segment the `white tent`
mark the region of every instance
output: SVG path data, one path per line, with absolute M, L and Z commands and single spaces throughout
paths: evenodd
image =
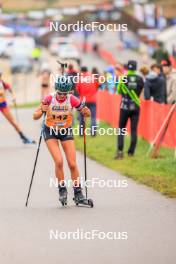
M 45 12 L 43 11 L 37 11 L 33 10 L 35 11 L 29 11 L 27 15 L 29 17 L 27 18 L 33 19 L 40 20 L 45 18 Z
M 165 48 L 171 53 L 172 51 L 172 49 L 175 44 L 176 47 L 176 25 L 174 25 L 164 30 L 159 34 L 158 33 L 157 40 L 158 41 L 159 41 L 163 43 Z
M 1 25 L 0 26 L 0 36 L 4 36 L 13 35 L 14 34 L 14 30 L 8 27 Z

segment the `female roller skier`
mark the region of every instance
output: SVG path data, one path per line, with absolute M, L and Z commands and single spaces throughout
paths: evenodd
M 30 139 L 23 134 L 22 130 L 17 122 L 14 118 L 10 110 L 10 109 L 7 104 L 6 97 L 6 91 L 8 91 L 11 93 L 13 100 L 14 104 L 16 104 L 16 100 L 15 95 L 12 89 L 9 84 L 8 84 L 2 80 L 2 72 L 0 72 L 0 111 L 4 116 L 10 123 L 15 129 L 18 133 L 21 139 L 24 144 L 35 144 L 35 141 Z
M 43 135 L 48 149 L 54 161 L 55 165 L 55 173 L 58 180 L 59 200 L 63 205 L 67 204 L 67 189 L 64 181 L 63 160 L 62 154 L 60 149 L 60 145 L 61 145 L 64 151 L 71 174 L 72 182 L 73 180 L 74 198 L 75 202 L 79 203 L 83 203 L 86 199 L 83 195 L 79 180 L 79 173 L 76 161 L 76 153 L 73 135 L 71 129 L 73 118 L 72 113 L 72 109 L 75 108 L 82 114 L 86 117 L 90 116 L 90 111 L 78 98 L 73 95 L 69 93 L 72 89 L 72 83 L 68 77 L 64 76 L 65 77 L 59 77 L 57 82 L 55 84 L 55 92 L 45 97 L 40 106 L 40 107 L 36 109 L 33 116 L 34 120 L 40 119 L 45 112 L 45 120 L 43 130 Z M 57 144 L 59 139 L 60 144 Z

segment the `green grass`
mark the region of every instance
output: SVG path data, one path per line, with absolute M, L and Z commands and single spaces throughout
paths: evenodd
M 34 101 L 36 102 L 32 102 L 23 104 L 19 104 L 18 103 L 17 108 L 33 108 L 39 106 L 40 102 L 38 101 Z M 14 105 L 10 105 L 11 108 L 14 108 Z
M 166 148 L 162 148 L 160 154 L 160 158 L 156 159 L 152 159 L 146 156 L 147 151 L 149 147 L 149 143 L 142 139 L 139 138 L 135 156 L 130 159 L 126 154 L 124 160 L 114 160 L 116 149 L 116 136 L 109 136 L 101 136 L 93 137 L 87 136 L 87 153 L 90 158 L 97 161 L 97 162 L 101 163 L 109 168 L 122 173 L 122 174 L 127 176 L 142 184 L 144 184 L 156 190 L 169 197 L 176 198 L 176 160 L 174 160 L 174 151 Z M 83 151 L 83 139 L 77 136 L 75 136 L 76 145 L 77 149 Z M 126 136 L 125 139 L 125 152 L 126 152 L 130 142 L 130 138 Z M 101 123 L 100 126 L 103 127 L 108 127 L 106 123 Z

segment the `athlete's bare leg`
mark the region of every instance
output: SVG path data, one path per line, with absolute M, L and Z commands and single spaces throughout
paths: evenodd
M 2 109 L 2 112 L 4 116 L 10 123 L 15 129 L 18 133 L 22 132 L 22 129 L 21 128 L 16 121 L 11 112 L 9 108 L 10 107 L 6 107 Z
M 59 145 L 58 140 L 54 139 L 48 139 L 47 141 L 46 139 L 46 144 L 53 158 L 55 165 L 55 173 L 56 177 L 58 180 L 58 182 L 64 181 L 64 177 L 63 164 L 63 159 L 61 151 L 59 147 Z
M 78 167 L 76 161 L 76 151 L 75 144 L 74 140 L 69 140 L 65 141 L 61 141 L 62 146 L 65 153 L 68 165 L 70 169 L 71 175 L 72 180 L 75 186 L 77 185 L 78 187 L 79 183 L 79 174 Z

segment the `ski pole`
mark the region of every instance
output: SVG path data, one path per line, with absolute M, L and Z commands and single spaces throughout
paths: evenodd
M 87 197 L 87 156 L 86 141 L 86 134 L 85 130 L 86 126 L 86 121 L 84 116 L 83 123 L 83 129 L 84 143 L 84 166 L 85 180 L 85 187 L 86 199 Z
M 66 67 L 67 69 L 67 63 L 63 63 L 58 60 L 57 59 L 57 63 L 61 65 L 61 74 L 64 75 L 65 69 Z
M 84 178 L 85 182 L 85 187 L 86 199 L 87 197 L 87 156 L 86 141 L 86 130 L 85 132 L 86 126 L 86 119 L 87 118 L 83 117 L 83 130 L 84 146 L 84 168 L 85 180 Z M 85 96 L 82 101 L 82 105 L 85 106 L 86 100 Z
M 16 102 L 14 102 L 14 105 L 15 113 L 16 120 L 19 124 L 19 119 L 18 110 Z
M 41 130 L 40 135 L 38 146 L 35 160 L 33 170 L 31 179 L 30 183 L 27 197 L 25 205 L 27 208 L 28 204 L 29 198 L 31 190 L 34 177 L 36 167 L 39 153 L 40 149 L 40 147 L 42 139 L 44 124 L 45 116 L 44 114 L 44 118 Z

